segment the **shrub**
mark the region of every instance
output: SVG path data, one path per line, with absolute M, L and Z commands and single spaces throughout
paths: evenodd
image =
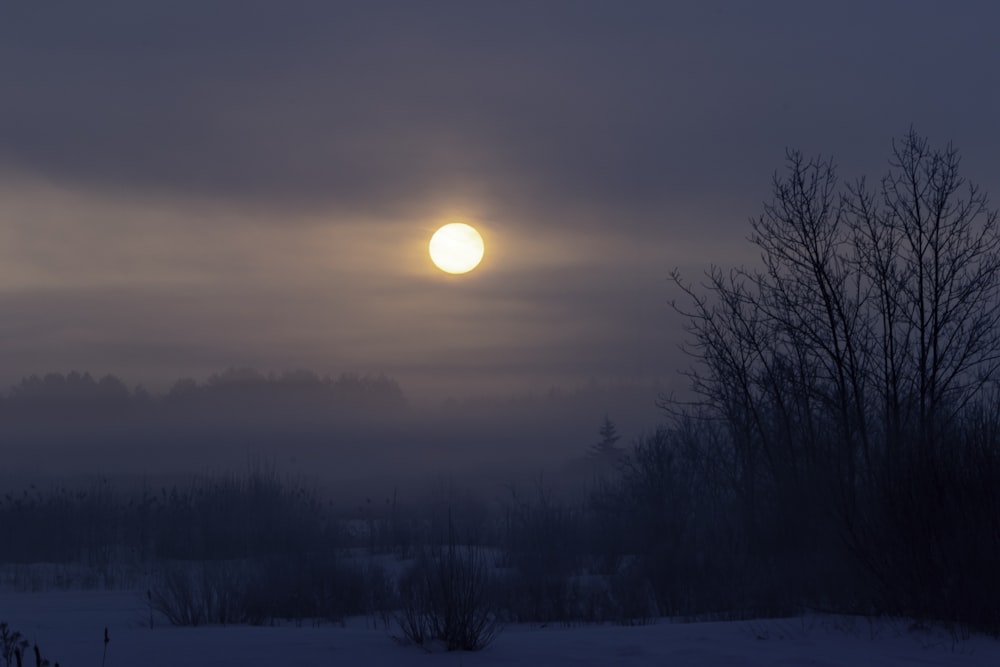
M 149 595 L 150 606 L 174 625 L 193 626 L 205 624 L 262 624 L 277 619 L 291 620 L 316 619 L 340 620 L 349 615 L 367 613 L 373 609 L 375 592 L 385 587 L 385 574 L 374 567 L 363 570 L 339 562 L 331 556 L 299 555 L 255 561 L 216 561 L 174 564 L 164 568 Z
M 23 652 L 27 647 L 29 643 L 19 631 L 14 630 L 5 622 L 0 622 L 0 657 L 3 658 L 5 667 L 10 667 L 18 654 Z
M 418 645 L 440 640 L 448 650 L 476 651 L 490 645 L 499 629 L 499 623 L 490 594 L 491 581 L 484 558 L 477 549 L 450 544 L 430 555 L 424 555 L 399 577 L 399 589 L 402 608 L 396 615 L 396 620 L 406 639 Z

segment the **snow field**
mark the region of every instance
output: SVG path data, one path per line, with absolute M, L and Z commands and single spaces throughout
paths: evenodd
M 154 629 L 148 629 L 148 611 L 140 592 L 63 591 L 32 593 L 0 592 L 0 618 L 41 647 L 43 656 L 65 667 L 102 664 L 104 627 L 110 634 L 106 666 L 193 667 L 236 665 L 243 667 L 294 665 L 301 667 L 344 665 L 413 667 L 431 665 L 474 667 L 525 666 L 551 667 L 633 665 L 762 667 L 812 665 L 822 667 L 983 667 L 1000 665 L 1000 642 L 984 637 L 955 638 L 943 630 L 913 631 L 908 622 L 819 615 L 740 622 L 675 623 L 663 618 L 654 625 L 636 627 L 604 626 L 544 627 L 521 625 L 507 626 L 494 643 L 479 653 L 451 653 L 398 644 L 383 627 L 373 627 L 373 619 L 357 617 L 338 624 L 309 624 L 268 627 L 216 626 L 189 628 L 170 627 L 157 617 Z

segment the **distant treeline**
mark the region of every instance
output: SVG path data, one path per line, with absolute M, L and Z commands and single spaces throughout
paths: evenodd
M 516 397 L 460 398 L 430 402 L 426 395 L 405 396 L 397 380 L 382 374 L 345 373 L 326 377 L 307 371 L 266 373 L 246 368 L 229 370 L 201 380 L 181 379 L 164 393 L 155 395 L 114 376 L 78 372 L 28 376 L 0 397 L 0 481 L 12 478 L 14 486 L 53 477 L 98 474 L 187 473 L 242 465 L 248 456 L 275 457 L 284 465 L 344 489 L 362 484 L 359 480 L 377 478 L 390 485 L 410 484 L 425 475 L 488 470 L 489 476 L 563 465 L 567 459 L 584 456 L 603 415 L 611 414 L 627 439 L 659 418 L 652 388 L 595 386 Z
M 249 368 L 235 368 L 211 376 L 203 382 L 182 378 L 163 396 L 153 396 L 140 385 L 131 389 L 116 375 L 105 375 L 98 379 L 86 372 L 54 373 L 25 377 L 0 399 L 0 410 L 8 414 L 42 412 L 54 415 L 66 412 L 123 412 L 158 407 L 202 413 L 226 413 L 233 409 L 278 411 L 293 408 L 297 411 L 335 409 L 354 411 L 397 411 L 405 407 L 406 399 L 397 381 L 385 375 L 344 373 L 335 378 L 301 370 L 265 374 Z

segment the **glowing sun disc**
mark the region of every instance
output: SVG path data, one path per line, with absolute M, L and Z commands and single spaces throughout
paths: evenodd
M 450 223 L 443 226 L 436 231 L 430 240 L 429 249 L 430 256 L 434 264 L 444 272 L 452 274 L 462 274 L 470 271 L 478 266 L 484 256 L 484 245 L 483 238 L 475 228 L 463 223 Z

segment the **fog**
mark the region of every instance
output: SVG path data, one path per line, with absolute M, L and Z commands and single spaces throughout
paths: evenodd
M 227 470 L 242 470 L 265 461 L 281 472 L 321 487 L 330 497 L 346 502 L 393 492 L 423 493 L 440 483 L 499 490 L 506 483 L 545 476 L 556 486 L 578 476 L 579 463 L 599 439 L 598 430 L 606 416 L 613 419 L 626 439 L 654 429 L 663 415 L 656 404 L 664 390 L 656 386 L 615 386 L 594 384 L 565 389 L 554 387 L 544 393 L 436 399 L 408 395 L 393 378 L 382 375 L 342 374 L 334 378 L 304 371 L 265 374 L 251 369 L 233 369 L 202 379 L 179 379 L 168 391 L 154 395 L 140 387 L 130 388 L 117 376 L 74 372 L 30 376 L 11 388 L 0 401 L 0 444 L 6 482 L 18 486 L 33 482 L 86 481 L 101 477 L 156 482 Z

